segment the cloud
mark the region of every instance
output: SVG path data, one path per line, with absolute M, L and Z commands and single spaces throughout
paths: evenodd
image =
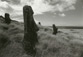
M 49 5 L 48 3 L 44 3 L 44 0 L 34 0 L 34 4 L 32 5 L 33 9 L 35 12 L 35 14 L 43 14 L 41 13 L 52 11 L 53 7 L 54 6 Z
M 10 13 L 14 12 L 13 11 L 13 10 L 6 1 L 3 2 L 0 0 L 0 15 L 4 15 L 5 12 Z
M 54 6 L 53 12 L 58 11 L 58 12 L 62 12 L 70 10 L 75 10 L 75 6 L 74 5 L 76 4 L 77 0 L 54 0 L 56 1 L 55 4 L 53 0 L 52 0 L 50 4 L 49 2 L 49 4 Z M 53 5 L 52 3 L 53 1 Z
M 0 1 L 5 1 L 11 4 L 19 4 L 20 2 L 20 0 L 2 0 Z
M 63 13 L 61 14 L 58 15 L 62 17 L 63 17 L 67 16 Z
M 42 14 L 45 12 L 55 12 L 56 14 L 57 10 L 59 12 L 63 12 L 71 10 L 75 10 L 75 6 L 73 5 L 75 5 L 77 0 L 0 0 L 0 14 L 4 15 L 2 14 L 6 12 L 7 12 L 11 14 L 12 17 L 19 16 L 20 16 L 24 13 L 22 13 L 23 9 L 22 9 L 24 5 L 31 5 L 34 11 L 35 15 Z M 64 14 L 61 15 L 64 16 Z

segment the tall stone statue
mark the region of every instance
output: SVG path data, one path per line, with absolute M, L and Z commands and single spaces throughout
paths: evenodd
M 58 29 L 55 25 L 55 24 L 52 25 L 53 29 L 53 33 L 55 36 L 58 32 Z
M 38 22 L 39 25 L 41 25 L 41 22 Z
M 5 23 L 10 24 L 11 22 L 10 16 L 9 13 L 5 13 Z
M 26 5 L 23 7 L 23 11 L 24 21 L 24 35 L 23 44 L 24 50 L 25 50 L 27 54 L 34 55 L 36 54 L 36 51 L 35 46 L 37 42 L 38 44 L 37 33 L 37 32 L 39 29 L 36 24 L 33 17 L 34 12 L 33 11 L 31 7 L 31 6 Z

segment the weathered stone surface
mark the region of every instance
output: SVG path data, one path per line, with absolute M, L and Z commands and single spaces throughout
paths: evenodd
M 36 51 L 35 46 L 38 41 L 37 37 L 37 33 L 36 33 L 39 29 L 36 24 L 33 17 L 34 12 L 33 11 L 31 7 L 31 6 L 26 5 L 23 7 L 23 11 L 24 21 L 24 33 L 23 46 L 27 54 L 34 55 L 36 54 Z
M 7 13 L 5 13 L 5 23 L 10 24 L 11 22 L 10 15 Z
M 56 35 L 58 31 L 58 29 L 55 25 L 54 23 L 53 26 L 53 34 Z

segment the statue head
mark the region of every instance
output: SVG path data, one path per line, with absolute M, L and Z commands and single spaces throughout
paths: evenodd
M 9 18 L 11 16 L 7 13 L 5 13 L 5 18 Z
M 23 8 L 23 12 L 28 14 L 29 15 L 33 15 L 34 13 L 31 7 L 32 6 L 25 5 Z

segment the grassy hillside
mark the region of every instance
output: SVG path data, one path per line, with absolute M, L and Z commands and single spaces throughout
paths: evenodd
M 36 46 L 37 50 L 37 54 L 36 57 L 83 57 L 83 48 L 82 50 L 83 46 L 83 30 L 81 29 L 59 29 L 58 33 L 57 35 L 53 35 L 52 33 L 52 29 L 51 27 L 39 26 L 40 31 L 39 29 L 38 34 L 38 38 L 39 42 Z M 23 35 L 24 31 L 24 28 L 23 23 L 20 23 L 16 21 L 12 21 L 10 25 L 5 24 L 3 19 L 1 22 L 0 20 L 0 57 L 30 57 L 30 56 L 26 54 L 22 46 L 22 42 L 24 34 Z

